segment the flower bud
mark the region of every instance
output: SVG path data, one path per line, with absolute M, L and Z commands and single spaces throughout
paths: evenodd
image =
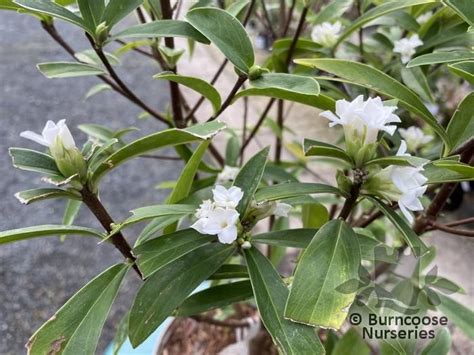
M 96 44 L 101 45 L 107 40 L 109 32 L 109 29 L 106 23 L 107 22 L 101 22 L 96 28 L 95 32 L 95 36 Z
M 252 246 L 250 242 L 249 241 L 245 241 L 241 246 L 242 249 L 250 249 Z
M 255 65 L 249 69 L 249 71 L 248 76 L 250 80 L 255 80 L 261 77 L 263 73 L 268 73 L 269 71 L 268 69 L 260 67 L 261 66 Z

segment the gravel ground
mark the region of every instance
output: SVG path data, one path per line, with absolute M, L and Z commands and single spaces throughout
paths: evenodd
M 42 202 L 28 206 L 21 205 L 13 196 L 15 192 L 41 186 L 40 176 L 12 168 L 7 147 L 14 146 L 40 148 L 33 143 L 18 137 L 19 132 L 28 129 L 39 132 L 47 120 L 67 119 L 77 142 L 83 143 L 87 137 L 75 127 L 84 122 L 104 124 L 116 129 L 134 125 L 140 128 L 141 132 L 132 134 L 131 138 L 152 132 L 160 127 L 152 120 L 139 121 L 135 118 L 142 112 L 123 98 L 112 92 L 101 93 L 85 102 L 83 98 L 88 89 L 99 81 L 94 78 L 64 79 L 48 80 L 35 68 L 35 63 L 70 59 L 42 30 L 37 20 L 32 17 L 9 12 L 0 12 L 0 84 L 0 177 L 0 231 L 27 226 L 60 223 L 64 201 Z M 63 242 L 53 237 L 3 245 L 0 249 L 0 355 L 16 355 L 25 353 L 24 345 L 31 334 L 86 282 L 108 267 L 122 260 L 121 256 L 114 248 L 106 244 L 98 245 L 90 238 L 72 237 Z M 181 166 L 172 162 L 160 161 L 159 165 L 138 159 L 123 166 L 104 180 L 101 198 L 110 211 L 113 217 L 119 220 L 127 217 L 129 209 L 160 202 L 164 196 L 162 192 L 156 192 L 151 188 L 159 181 L 175 179 Z M 150 77 L 159 70 L 145 59 L 134 54 L 128 54 L 122 67 L 123 77 L 150 104 L 163 109 L 167 99 L 166 89 Z M 138 283 L 136 276 L 130 273 L 113 310 L 103 334 L 100 347 L 103 348 L 112 335 L 112 330 L 133 297 Z M 59 28 L 68 40 L 73 40 L 76 48 L 88 48 L 82 33 L 63 23 L 58 23 Z M 76 224 L 80 225 L 100 227 L 88 211 L 82 210 Z M 125 232 L 132 238 L 134 230 Z

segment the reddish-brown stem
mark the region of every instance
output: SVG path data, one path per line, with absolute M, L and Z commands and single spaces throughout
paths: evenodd
M 231 104 L 234 97 L 240 88 L 244 83 L 247 79 L 247 75 L 240 75 L 237 80 L 226 99 L 225 100 L 222 104 L 220 108 L 212 117 L 207 120 L 208 122 L 217 119 L 224 110 Z
M 456 228 L 451 227 L 446 225 L 440 224 L 437 223 L 432 221 L 432 222 L 427 223 L 434 229 L 440 230 L 442 231 L 453 234 L 468 237 L 474 237 L 474 231 L 472 230 Z

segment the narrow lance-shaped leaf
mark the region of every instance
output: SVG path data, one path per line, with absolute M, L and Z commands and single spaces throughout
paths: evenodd
M 371 354 L 371 350 L 367 343 L 363 339 L 359 333 L 353 328 L 350 328 L 341 338 L 336 344 L 334 348 L 332 353 L 337 354 L 346 354 L 369 355 Z
M 105 6 L 104 0 L 77 0 L 77 4 L 79 8 L 82 17 L 84 21 L 87 26 L 91 31 L 95 31 L 95 28 L 100 24 L 100 20 L 102 16 Z
M 56 188 L 41 188 L 39 189 L 34 189 L 22 191 L 15 194 L 15 197 L 22 203 L 27 205 L 34 202 L 43 200 L 48 199 L 60 198 L 64 198 L 76 200 L 81 200 L 81 196 L 77 193 L 70 191 L 60 189 Z
M 470 0 L 443 0 L 443 4 L 444 3 L 454 10 L 459 16 L 472 26 L 474 26 L 474 9 Z
M 167 80 L 175 82 L 183 85 L 197 92 L 203 96 L 210 101 L 213 107 L 215 113 L 218 111 L 221 105 L 221 98 L 218 91 L 210 84 L 202 79 L 189 76 L 185 76 L 172 73 L 168 72 L 164 72 L 153 76 L 154 79 L 163 80 Z
M 431 340 L 421 352 L 420 355 L 448 355 L 450 351 L 451 347 L 451 335 L 449 329 L 444 327 L 438 330 L 434 339 Z
M 378 199 L 373 197 L 368 197 L 384 214 L 394 225 L 398 229 L 406 243 L 412 250 L 415 256 L 420 256 L 424 254 L 430 250 L 428 248 L 420 238 L 407 223 L 404 219 L 397 214 L 394 210 Z
M 447 132 L 448 136 L 451 141 L 452 145 L 452 150 L 456 149 L 474 137 L 474 93 L 471 93 L 466 96 L 458 106 L 456 111 L 451 119 L 447 128 Z
M 58 169 L 55 160 L 50 155 L 36 151 L 28 149 L 20 148 L 10 148 L 9 153 L 12 159 L 13 165 L 15 167 L 24 170 L 38 172 L 43 173 L 49 175 L 58 176 L 62 176 Z
M 312 194 L 322 193 L 341 194 L 340 190 L 332 186 L 323 184 L 315 183 L 303 183 L 292 182 L 288 183 L 284 183 L 260 188 L 255 194 L 255 198 L 257 202 L 280 200 L 281 199 Z
M 256 243 L 261 243 L 271 245 L 291 247 L 298 248 L 306 248 L 309 244 L 313 238 L 317 231 L 317 229 L 309 228 L 302 228 L 304 229 L 299 229 L 283 230 L 264 233 L 256 235 L 252 237 L 252 241 Z
M 187 298 L 178 308 L 176 314 L 178 316 L 184 317 L 206 312 L 217 308 L 221 308 L 235 303 L 247 300 L 253 297 L 253 291 L 250 283 L 247 279 L 246 281 L 240 281 L 232 283 L 214 286 L 194 294 Z
M 419 115 L 443 140 L 448 149 L 450 146 L 446 132 L 416 94 L 405 86 L 383 72 L 368 65 L 351 61 L 336 59 L 298 59 L 294 61 L 299 64 L 319 69 L 333 74 L 350 83 L 362 86 L 398 100 L 401 104 L 411 111 Z
M 266 164 L 269 151 L 269 147 L 266 147 L 255 155 L 242 167 L 234 181 L 234 186 L 240 187 L 244 194 L 237 207 L 237 210 L 242 217 L 245 213 L 260 183 Z
M 227 12 L 217 8 L 205 7 L 203 8 L 197 8 L 190 11 L 186 14 L 186 18 L 195 28 L 206 36 L 225 56 L 231 62 L 240 70 L 247 73 L 254 64 L 255 59 L 252 44 L 245 29 L 239 21 L 233 16 Z
M 326 353 L 314 329 L 310 327 L 292 322 L 284 318 L 284 309 L 289 291 L 278 273 L 273 267 L 270 261 L 262 255 L 258 249 L 254 247 L 245 251 L 245 257 L 248 267 L 254 295 L 263 323 L 270 334 L 274 342 L 283 354 L 293 355 L 306 354 L 310 348 L 312 354 L 316 355 Z
M 340 219 L 336 219 L 325 224 L 315 235 L 312 241 L 304 251 L 297 265 L 292 286 L 285 310 L 285 317 L 300 323 L 327 328 L 339 329 L 346 318 L 348 310 L 355 298 L 355 292 L 343 292 L 337 288 L 350 280 L 358 280 L 358 272 L 360 264 L 360 256 L 359 247 L 356 235 L 348 224 Z
M 184 21 L 174 20 L 159 20 L 143 24 L 132 26 L 114 35 L 111 39 L 124 38 L 131 38 L 176 37 L 182 37 L 191 39 L 202 43 L 209 44 L 209 40 L 192 26 L 188 23 Z
M 216 243 L 205 245 L 183 256 L 162 268 L 147 279 L 138 292 L 131 311 L 129 325 L 129 336 L 131 343 L 135 347 L 142 343 L 185 299 L 199 284 L 216 271 L 235 250 L 235 246 Z
M 449 70 L 467 81 L 471 84 L 474 85 L 474 61 L 464 61 L 462 62 L 457 63 L 449 65 L 448 66 Z
M 470 51 L 460 51 L 446 52 L 435 52 L 422 55 L 418 56 L 413 59 L 407 64 L 407 68 L 418 66 L 437 64 L 446 63 L 457 62 L 465 60 L 474 59 L 474 52 Z
M 95 353 L 101 331 L 121 283 L 130 265 L 118 264 L 108 269 L 91 281 L 80 290 L 52 317 L 31 337 L 27 345 L 28 349 L 28 354 L 33 355 L 55 354 L 70 355 L 87 355 Z
M 351 157 L 342 149 L 336 146 L 323 142 L 313 140 L 309 139 L 304 139 L 304 150 L 306 156 L 322 156 L 331 157 L 344 160 L 352 165 L 353 161 Z
M 246 266 L 237 264 L 224 264 L 212 275 L 208 278 L 212 280 L 232 279 L 247 278 L 249 277 Z
M 142 138 L 128 144 L 114 153 L 104 162 L 97 167 L 93 173 L 90 179 L 92 183 L 96 183 L 104 174 L 122 164 L 129 159 L 160 148 L 199 141 L 211 138 L 225 127 L 225 124 L 217 120 L 193 126 L 185 129 L 170 129 L 153 134 Z
M 36 64 L 41 73 L 46 77 L 50 79 L 59 78 L 66 78 L 84 76 L 89 76 L 102 75 L 106 74 L 105 70 L 97 66 L 83 63 L 69 62 L 52 62 L 48 63 L 42 63 Z
M 96 230 L 89 228 L 76 226 L 54 225 L 40 225 L 38 226 L 28 227 L 17 229 L 0 232 L 0 244 L 2 244 L 24 240 L 38 237 L 51 236 L 64 235 L 68 234 L 77 235 L 91 236 L 96 237 L 103 238 L 103 234 Z
M 105 22 L 109 29 L 113 27 L 117 23 L 127 16 L 129 14 L 136 8 L 142 4 L 144 0 L 129 0 L 125 1 L 121 0 L 109 0 L 102 16 L 101 22 Z

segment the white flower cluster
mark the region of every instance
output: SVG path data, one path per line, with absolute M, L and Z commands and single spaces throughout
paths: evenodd
M 40 135 L 31 131 L 25 131 L 20 133 L 20 136 L 50 148 L 59 141 L 61 142 L 65 149 L 70 149 L 76 147 L 75 141 L 66 124 L 66 120 L 62 118 L 57 124 L 50 120 L 48 120 Z
M 434 136 L 429 135 L 425 135 L 423 131 L 419 128 L 415 126 L 412 126 L 407 129 L 401 128 L 400 127 L 399 132 L 402 137 L 406 142 L 408 150 L 412 152 L 415 152 L 421 147 L 425 144 L 431 142 Z
M 236 167 L 232 167 L 226 165 L 221 172 L 217 175 L 217 179 L 216 182 L 219 183 L 223 183 L 227 182 L 234 181 L 237 176 L 240 169 Z
M 332 24 L 328 22 L 324 22 L 324 23 L 314 26 L 311 35 L 312 40 L 317 43 L 325 47 L 331 47 L 335 45 L 342 29 L 342 26 L 340 22 L 336 22 Z
M 394 47 L 393 51 L 401 54 L 401 61 L 405 64 L 409 62 L 411 58 L 416 52 L 416 48 L 424 44 L 416 33 L 409 38 L 403 38 L 394 42 Z
M 202 234 L 217 235 L 220 242 L 225 244 L 229 244 L 236 240 L 238 233 L 237 223 L 240 216 L 236 208 L 243 196 L 243 191 L 238 187 L 232 187 L 228 189 L 221 185 L 216 185 L 213 191 L 213 200 L 205 200 L 196 211 L 195 215 L 198 220 L 190 227 Z

